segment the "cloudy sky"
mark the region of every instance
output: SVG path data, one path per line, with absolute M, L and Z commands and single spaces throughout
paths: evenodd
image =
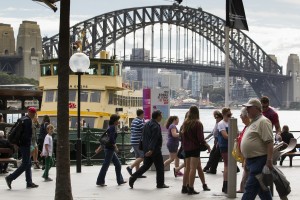
M 287 58 L 289 54 L 294 53 L 300 55 L 300 0 L 243 0 L 249 28 L 249 32 L 245 32 L 269 54 L 276 54 L 279 64 L 285 67 L 287 62 Z M 51 36 L 58 33 L 59 25 L 59 10 L 55 13 L 51 10 L 47 8 L 42 4 L 29 0 L 11 0 L 7 1 L 1 1 L 0 16 L 0 23 L 12 24 L 16 35 L 17 34 L 19 25 L 25 20 L 37 21 L 41 28 L 42 36 Z M 154 5 L 170 5 L 174 2 L 171 0 L 85 0 L 71 0 L 71 26 L 79 22 L 107 12 L 127 8 Z M 196 8 L 201 6 L 204 10 L 225 19 L 225 0 L 183 0 L 182 5 L 190 6 Z M 59 3 L 56 4 L 59 8 Z

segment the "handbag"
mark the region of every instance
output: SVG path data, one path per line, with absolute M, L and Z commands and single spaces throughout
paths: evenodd
M 185 159 L 185 153 L 182 147 L 182 145 L 181 145 L 178 151 L 177 156 L 177 157 L 181 159 Z
M 108 134 L 108 130 L 106 130 L 100 137 L 99 141 L 101 145 L 106 146 L 111 146 Z
M 244 162 L 244 158 L 241 152 L 239 147 L 238 142 L 239 141 L 235 140 L 234 145 L 232 152 L 232 155 L 234 159 L 238 162 L 242 163 Z
M 200 151 L 207 151 L 208 149 L 207 145 L 203 144 L 200 144 Z

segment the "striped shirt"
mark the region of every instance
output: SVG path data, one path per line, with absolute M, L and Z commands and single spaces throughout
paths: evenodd
M 142 133 L 144 125 L 144 120 L 140 118 L 138 118 L 138 117 L 134 119 L 131 124 L 131 144 L 134 145 L 138 145 L 141 137 L 142 135 Z

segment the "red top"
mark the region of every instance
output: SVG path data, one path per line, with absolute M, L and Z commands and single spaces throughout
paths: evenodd
M 239 134 L 237 138 L 238 144 L 239 149 L 241 150 L 240 147 L 243 136 L 247 127 L 246 125 L 240 134 Z
M 194 126 L 195 127 L 190 128 L 188 132 L 184 132 L 182 135 L 182 142 L 183 150 L 186 151 L 190 151 L 200 149 L 200 144 L 204 144 L 205 143 L 203 130 L 203 126 L 201 122 L 199 121 L 197 121 Z
M 270 107 L 269 106 L 268 110 L 267 110 L 261 113 L 263 114 L 263 115 L 271 121 L 272 125 L 272 128 L 275 124 L 279 123 L 279 118 L 277 113 Z

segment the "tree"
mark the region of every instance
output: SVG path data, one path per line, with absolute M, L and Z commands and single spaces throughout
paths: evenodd
M 69 52 L 69 48 L 70 46 L 69 41 L 70 35 L 69 31 L 70 25 L 70 0 L 60 0 L 60 14 L 59 37 L 59 52 L 58 85 L 57 122 L 57 147 L 56 151 L 57 153 L 56 157 L 57 161 L 57 172 L 56 181 L 55 200 L 73 200 L 70 173 L 69 139 L 69 127 L 67 126 L 69 117 L 69 110 L 68 103 L 69 90 L 69 64 L 68 62 L 70 57 Z
M 33 79 L 29 79 L 24 77 L 16 76 L 18 75 L 9 74 L 2 72 L 0 72 L 0 85 L 11 84 L 30 84 L 38 86 L 38 81 Z

